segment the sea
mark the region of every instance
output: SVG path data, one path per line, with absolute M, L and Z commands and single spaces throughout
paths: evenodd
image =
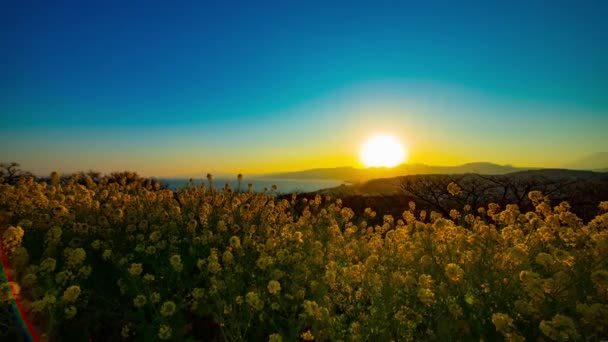
M 278 187 L 275 193 L 281 194 L 292 193 L 300 193 L 311 192 L 323 189 L 339 186 L 347 183 L 338 180 L 322 179 L 270 179 L 266 178 L 254 179 L 250 179 L 244 178 L 241 183 L 241 190 L 246 191 L 249 183 L 253 184 L 253 188 L 255 192 L 262 192 L 266 189 L 268 192 L 274 184 Z M 167 185 L 170 189 L 175 190 L 179 188 L 188 186 L 190 180 L 185 178 L 160 178 L 159 181 L 163 184 Z M 223 188 L 227 182 L 230 182 L 232 190 L 238 190 L 239 185 L 236 179 L 220 178 L 212 179 L 212 185 L 217 188 Z M 193 186 L 199 186 L 204 183 L 209 186 L 207 179 L 202 179 L 192 179 Z

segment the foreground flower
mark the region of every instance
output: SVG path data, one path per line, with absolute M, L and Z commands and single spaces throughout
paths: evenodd
M 238 249 L 241 247 L 241 243 L 240 238 L 236 236 L 232 236 L 229 241 L 230 242 L 230 246 L 234 249 Z
M 139 276 L 143 271 L 142 264 L 140 263 L 132 263 L 129 268 L 129 273 L 134 276 Z
M 123 338 L 127 338 L 132 335 L 131 334 L 132 325 L 133 324 L 129 323 L 125 325 L 124 325 L 121 331 L 121 335 Z
M 268 342 L 282 342 L 283 340 L 281 335 L 277 333 L 276 333 L 269 336 Z
M 159 293 L 157 292 L 152 292 L 150 295 L 150 302 L 152 303 L 156 303 L 160 302 L 161 297 Z
M 251 308 L 255 310 L 260 311 L 263 309 L 264 305 L 263 301 L 259 298 L 258 294 L 254 292 L 249 292 L 245 297 L 246 302 L 248 303 Z
M 445 270 L 445 274 L 448 279 L 453 282 L 458 282 L 463 279 L 464 271 L 459 266 L 453 263 L 450 263 L 446 265 Z
M 306 341 L 313 341 L 314 339 L 314 335 L 309 331 L 311 330 L 307 330 L 307 331 L 301 334 L 301 338 Z
M 66 253 L 66 263 L 68 267 L 75 268 L 79 266 L 86 258 L 86 253 L 84 249 L 82 248 L 71 249 L 66 248 L 65 255 Z
M 162 340 L 167 340 L 171 338 L 172 334 L 172 328 L 167 325 L 163 324 L 161 324 L 159 328 L 158 337 Z
M 104 251 L 102 255 L 102 258 L 105 260 L 109 260 L 111 258 L 112 254 L 112 250 L 108 249 L 104 250 Z
M 281 291 L 281 286 L 279 282 L 275 280 L 271 280 L 268 284 L 268 286 L 267 287 L 270 294 L 275 294 Z
M 421 288 L 418 293 L 418 297 L 420 301 L 424 304 L 428 306 L 430 306 L 435 303 L 435 295 L 433 291 L 429 289 Z
M 68 306 L 70 307 L 66 307 L 64 311 L 65 317 L 67 320 L 74 318 L 77 313 L 77 308 L 73 306 Z
M 143 295 L 137 295 L 133 301 L 134 306 L 138 308 L 142 307 L 146 304 L 147 300 L 145 296 Z
M 46 258 L 46 259 L 42 261 L 40 265 L 40 269 L 41 271 L 50 273 L 54 271 L 56 267 L 56 260 L 53 258 Z
M 459 185 L 453 182 L 452 182 L 448 185 L 447 189 L 449 193 L 453 196 L 457 196 L 461 194 L 462 192 L 462 190 Z
M 166 317 L 171 316 L 175 313 L 176 309 L 176 306 L 174 302 L 170 301 L 166 301 L 166 302 L 162 304 L 161 309 L 160 311 L 162 316 Z
M 176 272 L 180 272 L 183 270 L 183 266 L 182 262 L 181 257 L 180 255 L 172 255 L 170 259 L 170 263 L 172 267 Z
M 3 232 L 2 240 L 3 248 L 9 251 L 13 251 L 20 245 L 24 235 L 24 230 L 19 226 L 15 227 L 11 226 Z
M 76 301 L 79 296 L 81 292 L 81 290 L 79 286 L 75 285 L 68 287 L 64 292 L 63 297 L 64 301 L 68 302 L 72 302 Z
M 574 322 L 571 318 L 563 315 L 558 314 L 550 321 L 543 320 L 540 324 L 539 327 L 542 332 L 551 339 L 559 341 L 574 340 L 578 337 Z
M 513 327 L 513 319 L 506 314 L 500 313 L 496 313 L 492 315 L 492 321 L 496 328 L 496 331 L 499 332 L 503 333 L 507 333 L 511 331 Z

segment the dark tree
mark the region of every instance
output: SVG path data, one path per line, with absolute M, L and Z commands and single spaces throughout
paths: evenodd
M 0 182 L 2 181 L 10 184 L 14 184 L 18 182 L 19 178 L 25 176 L 32 176 L 31 172 L 24 171 L 20 169 L 20 164 L 15 162 L 9 163 L 0 163 Z

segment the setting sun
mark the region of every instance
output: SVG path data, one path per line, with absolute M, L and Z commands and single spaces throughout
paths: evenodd
M 404 162 L 407 158 L 407 152 L 399 140 L 393 136 L 379 135 L 380 136 L 375 136 L 369 139 L 361 146 L 360 157 L 364 165 L 368 167 L 394 167 Z

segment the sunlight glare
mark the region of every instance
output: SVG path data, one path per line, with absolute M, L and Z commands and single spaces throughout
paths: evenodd
M 366 167 L 394 167 L 404 162 L 407 158 L 407 152 L 399 140 L 393 136 L 381 135 L 377 135 L 367 140 L 361 147 L 360 156 L 361 160 Z

